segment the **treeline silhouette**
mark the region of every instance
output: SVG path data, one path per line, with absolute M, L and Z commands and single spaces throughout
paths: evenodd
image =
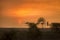
M 24 28 L 20 30 L 20 28 L 16 28 L 15 30 L 14 28 L 4 29 L 6 28 L 0 29 L 0 40 L 60 40 L 60 27 L 59 29 L 60 25 L 59 23 L 59 25 L 55 23 L 53 23 L 51 28 L 49 29 L 51 30 L 47 29 L 48 30 L 50 31 L 48 31 L 44 32 L 40 30 L 43 30 L 38 28 L 37 29 L 36 24 L 32 23 L 33 24 L 27 23 L 32 26 L 29 27 L 31 28 L 25 29 Z M 34 24 L 34 26 L 32 25 Z
M 26 30 L 22 30 L 24 29 L 20 30 L 20 28 L 14 28 L 16 29 L 12 28 L 2 29 L 0 29 L 0 40 L 60 40 L 60 29 L 59 26 L 60 28 L 60 23 L 52 23 L 51 28 L 52 29 L 47 29 L 50 31 L 45 31 L 46 29 L 44 31 L 40 31 L 44 29 L 40 29 L 36 26 L 39 25 L 41 23 L 43 26 L 45 23 L 45 19 L 44 18 L 40 18 L 37 22 L 38 23 L 26 22 L 26 24 L 30 27 Z

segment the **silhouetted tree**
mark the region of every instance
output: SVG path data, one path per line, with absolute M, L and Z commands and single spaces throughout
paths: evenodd
M 37 22 L 37 24 L 41 24 L 42 26 L 43 29 L 43 25 L 45 24 L 45 19 L 42 17 L 40 17 Z
M 52 37 L 52 38 L 57 39 L 59 39 L 60 40 L 60 23 L 51 23 L 51 28 L 52 30 L 51 31 L 53 36 Z
M 60 32 L 60 23 L 52 23 L 52 27 L 51 27 L 53 31 L 58 32 Z
M 39 37 L 41 33 L 40 32 L 38 28 L 37 29 L 37 24 L 33 23 L 26 22 L 28 23 L 25 23 L 29 25 L 29 38 L 33 39 L 32 40 Z

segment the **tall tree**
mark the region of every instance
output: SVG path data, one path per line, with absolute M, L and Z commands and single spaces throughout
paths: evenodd
M 41 24 L 42 26 L 42 28 L 45 23 L 45 19 L 42 17 L 40 17 L 37 22 L 36 24 Z

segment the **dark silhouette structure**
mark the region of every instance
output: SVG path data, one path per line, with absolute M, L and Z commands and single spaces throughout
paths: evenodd
M 43 17 L 40 17 L 37 22 L 37 24 L 41 23 L 44 24 L 45 20 Z
M 28 34 L 29 39 L 33 40 L 39 37 L 41 34 L 38 28 L 37 29 L 37 24 L 33 23 L 26 22 L 28 23 L 25 23 L 29 25 L 29 36 Z
M 52 32 L 51 36 L 52 34 L 51 39 L 56 40 L 60 40 L 60 23 L 51 23 L 51 34 Z
M 45 19 L 42 17 L 38 19 L 37 23 L 26 22 L 28 23 L 25 24 L 28 24 L 29 28 L 29 38 L 33 40 L 39 37 L 40 35 L 41 37 L 41 30 L 40 32 L 37 26 L 37 25 L 41 24 L 42 26 L 42 28 L 45 23 Z
M 44 25 L 48 24 L 47 23 L 45 19 L 46 18 L 40 17 L 37 22 L 37 24 L 41 24 L 43 30 L 44 26 Z
M 45 19 L 42 17 L 40 17 L 37 22 L 37 24 L 40 24 L 41 22 L 42 28 L 45 23 Z
M 57 32 L 60 32 L 60 23 L 53 23 L 51 24 L 52 28 L 51 26 L 52 30 L 53 30 Z

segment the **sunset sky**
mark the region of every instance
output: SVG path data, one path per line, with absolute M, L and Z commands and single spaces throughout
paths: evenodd
M 0 13 L 1 17 L 0 15 L 0 22 L 1 20 L 0 25 L 1 23 L 0 27 L 4 28 L 8 27 L 6 28 L 27 28 L 28 26 L 24 23 L 29 22 L 35 22 L 36 23 L 38 19 L 38 18 L 43 17 L 47 20 L 46 21 L 50 22 L 48 23 L 56 22 L 60 22 L 60 0 L 0 0 L 0 9 L 1 9 Z

